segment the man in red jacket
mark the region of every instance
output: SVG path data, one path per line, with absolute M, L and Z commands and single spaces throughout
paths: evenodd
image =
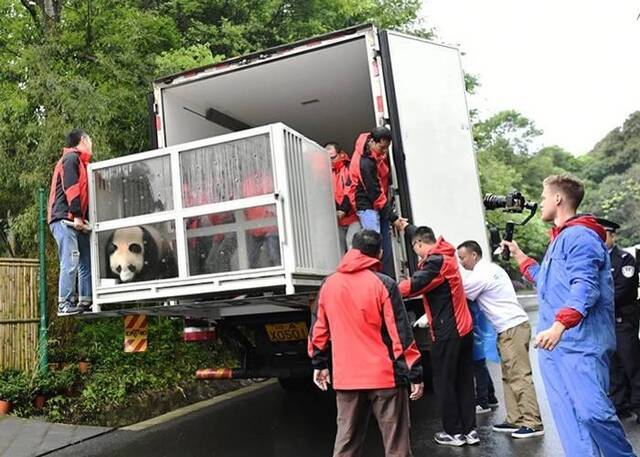
M 81 129 L 74 129 L 66 136 L 66 146 L 61 157 L 55 167 L 52 177 L 48 210 L 48 223 L 58 246 L 58 253 L 60 265 L 58 296 L 58 316 L 71 315 L 90 310 L 92 299 L 90 251 L 88 228 L 84 223 L 88 218 L 88 202 L 87 167 L 92 155 L 92 141 L 88 134 Z
M 479 443 L 479 438 L 475 428 L 475 400 L 473 374 L 473 324 L 456 258 L 456 249 L 441 237 L 436 239 L 432 228 L 408 226 L 406 230 L 411 240 L 413 249 L 420 259 L 417 270 L 411 278 L 400 282 L 399 289 L 404 298 L 423 295 L 424 305 L 434 343 L 431 352 L 434 375 L 434 386 L 439 400 L 443 431 L 435 434 L 434 439 L 438 444 L 456 446 Z
M 350 196 L 363 229 L 375 230 L 382 235 L 383 241 L 383 272 L 391 276 L 395 275 L 393 261 L 390 225 L 391 223 L 398 232 L 407 221 L 399 217 L 393 209 L 393 199 L 390 193 L 391 177 L 388 154 L 392 139 L 391 131 L 385 127 L 377 127 L 369 132 L 360 134 L 356 143 L 350 166 L 351 185 Z
M 361 230 L 360 222 L 349 197 L 351 182 L 350 174 L 349 170 L 350 158 L 345 152 L 340 150 L 338 144 L 334 142 L 325 144 L 325 148 L 330 157 L 332 168 L 332 180 L 334 197 L 338 221 L 339 239 L 342 253 L 345 253 L 351 246 L 354 234 Z
M 336 392 L 338 413 L 337 422 L 338 427 L 333 456 L 361 456 L 369 419 L 372 411 L 378 422 L 387 457 L 411 457 L 410 440 L 409 399 L 416 400 L 422 396 L 423 390 L 420 354 L 415 343 L 407 314 L 395 281 L 380 272 L 381 236 L 373 230 L 364 230 L 354 236 L 353 247 L 343 258 L 336 272 L 325 280 L 321 288 L 313 313 L 308 349 L 314 368 L 314 382 L 321 389 L 326 391 L 331 380 Z M 333 360 L 332 379 L 329 372 L 329 349 Z M 408 384 L 411 391 L 409 396 L 407 389 Z

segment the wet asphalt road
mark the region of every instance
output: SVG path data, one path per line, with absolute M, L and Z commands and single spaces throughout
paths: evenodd
M 267 457 L 330 457 L 335 433 L 335 403 L 331 395 L 318 392 L 287 393 L 276 384 L 201 410 L 143 431 L 116 431 L 52 454 L 56 457 L 122 457 L 126 456 L 149 457 L 191 456 L 234 457 L 254 456 Z M 532 348 L 534 378 L 546 431 L 545 437 L 514 441 L 508 435 L 491 432 L 491 424 L 504 419 L 504 410 L 501 406 L 491 413 L 478 416 L 478 431 L 482 441 L 478 446 L 457 448 L 439 446 L 433 442 L 433 434 L 441 429 L 433 394 L 428 394 L 412 406 L 412 443 L 415 457 L 464 456 L 483 456 L 500 457 L 505 456 L 550 457 L 563 455 L 537 367 L 537 358 Z M 369 457 L 383 457 L 380 436 L 373 420 L 370 426 L 364 456 Z M 640 427 L 632 419 L 624 422 L 628 437 L 636 450 L 640 450 Z M 500 400 L 502 396 L 499 366 L 490 362 L 489 366 Z M 537 313 L 530 314 L 535 329 Z

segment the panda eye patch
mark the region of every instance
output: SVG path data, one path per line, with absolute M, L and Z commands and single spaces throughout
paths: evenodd
M 134 243 L 129 246 L 129 250 L 133 253 L 135 254 L 139 254 L 142 253 L 142 248 L 140 244 Z

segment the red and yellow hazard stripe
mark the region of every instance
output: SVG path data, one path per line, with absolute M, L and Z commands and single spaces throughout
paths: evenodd
M 128 353 L 137 352 L 144 352 L 147 350 L 148 342 L 147 335 L 148 337 L 148 328 L 147 330 L 148 321 L 146 315 L 131 315 L 129 316 L 125 316 L 124 321 L 124 351 Z

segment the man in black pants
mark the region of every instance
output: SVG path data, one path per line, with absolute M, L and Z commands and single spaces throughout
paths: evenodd
M 638 337 L 640 314 L 637 301 L 638 285 L 639 281 L 635 258 L 615 244 L 615 233 L 621 227 L 617 223 L 604 219 L 597 219 L 607 232 L 606 245 L 609 250 L 614 286 L 615 326 L 617 348 L 610 364 L 610 396 L 618 415 L 621 419 L 630 417 L 633 411 L 637 414 L 637 422 L 640 423 L 640 341 Z
M 400 292 L 404 298 L 423 295 L 425 311 L 430 324 L 432 338 L 434 342 L 431 352 L 434 375 L 434 386 L 439 400 L 443 431 L 435 434 L 434 439 L 438 444 L 456 446 L 479 443 L 479 438 L 475 428 L 475 403 L 472 354 L 473 348 L 473 326 L 456 258 L 456 249 L 441 237 L 436 239 L 433 230 L 427 227 L 418 227 L 408 226 L 406 230 L 411 240 L 412 247 L 420 259 L 417 270 L 410 279 L 403 280 L 399 285 Z

